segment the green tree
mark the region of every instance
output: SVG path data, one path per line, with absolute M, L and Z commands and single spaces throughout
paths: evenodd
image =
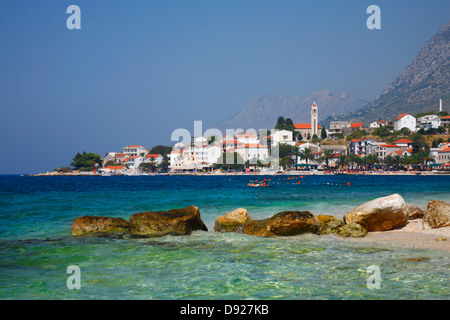
M 170 146 L 156 145 L 158 146 L 154 146 L 149 152 L 151 154 L 160 154 L 164 157 L 166 155 L 170 154 L 172 150 L 172 147 Z
M 85 171 L 93 171 L 95 163 L 101 166 L 101 165 L 103 161 L 100 155 L 92 153 L 88 153 L 84 152 L 82 154 L 78 153 L 75 156 L 72 160 L 72 161 L 70 165 L 74 170 Z
M 314 160 L 314 155 L 311 149 L 309 148 L 305 148 L 300 150 L 299 155 L 301 160 L 305 160 L 306 164 L 308 164 L 308 162 Z
M 328 170 L 329 162 L 329 161 L 331 158 L 333 154 L 333 152 L 329 149 L 325 149 L 322 155 L 323 160 L 324 159 L 326 166 L 326 170 Z
M 321 132 L 321 137 L 322 139 L 326 139 L 327 137 L 327 133 L 325 127 L 322 127 Z
M 429 149 L 427 142 L 426 142 L 424 137 L 419 133 L 414 133 L 408 138 L 414 142 L 412 144 L 413 154 L 418 152 L 424 149 Z
M 213 167 L 228 170 L 235 170 L 244 168 L 246 166 L 244 161 L 240 154 L 236 152 L 232 153 L 233 154 L 224 153 L 219 157 L 219 161 L 217 161 L 222 163 L 215 163 Z

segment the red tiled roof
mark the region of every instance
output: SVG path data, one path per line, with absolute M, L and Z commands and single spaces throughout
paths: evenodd
M 358 128 L 362 127 L 363 123 L 361 122 L 357 123 L 351 123 L 351 128 Z
M 107 166 L 106 169 L 115 170 L 119 170 L 123 168 L 125 166 Z
M 381 147 L 388 148 L 399 148 L 399 146 L 394 144 L 392 145 L 381 145 Z
M 146 158 L 150 158 L 153 157 L 155 159 L 159 157 L 161 155 L 159 154 L 148 154 L 147 153 Z
M 413 141 L 406 139 L 401 139 L 393 143 L 397 144 L 399 143 L 406 144 L 404 143 L 408 144 L 413 143 Z
M 440 118 L 442 119 L 450 119 L 450 115 L 446 116 Z
M 130 145 L 132 146 L 128 146 L 123 149 L 130 148 L 138 148 L 143 146 L 140 145 Z
M 242 144 L 236 147 L 240 148 L 267 148 L 267 146 L 259 144 Z
M 293 124 L 296 130 L 297 129 L 311 129 L 311 124 Z M 321 127 L 319 124 L 318 129 L 321 129 Z
M 408 113 L 404 113 L 402 114 L 396 118 L 395 117 L 394 121 L 397 120 L 398 120 L 404 117 L 405 116 L 410 115 Z

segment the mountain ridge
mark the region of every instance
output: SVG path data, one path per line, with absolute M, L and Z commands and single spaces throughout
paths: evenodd
M 247 129 L 251 128 L 258 129 L 273 129 L 279 116 L 290 118 L 296 123 L 310 123 L 310 108 L 315 100 L 319 108 L 319 121 L 324 119 L 333 114 L 342 114 L 345 112 L 354 111 L 365 105 L 368 101 L 356 98 L 345 92 L 335 93 L 327 89 L 323 89 L 304 98 L 297 96 L 290 96 L 283 94 L 278 95 L 274 94 L 265 94 L 255 99 L 248 104 L 246 108 L 226 119 L 217 125 L 218 128 L 223 130 L 228 128 L 233 129 Z
M 439 100 L 443 99 L 444 110 L 450 111 L 450 23 L 450 19 L 438 31 L 417 53 L 412 62 L 404 69 L 400 75 L 387 85 L 384 91 L 371 102 L 365 106 L 347 116 L 338 116 L 336 120 L 362 121 L 366 124 L 376 120 L 391 121 L 397 116 L 403 113 L 408 113 L 414 116 L 419 113 L 429 111 L 439 111 Z M 327 124 L 334 119 L 330 117 L 324 121 Z

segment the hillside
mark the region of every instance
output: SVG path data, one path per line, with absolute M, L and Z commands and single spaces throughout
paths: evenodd
M 278 117 L 282 116 L 286 118 L 290 118 L 297 123 L 310 123 L 310 108 L 315 100 L 319 108 L 319 120 L 322 120 L 334 114 L 339 115 L 357 110 L 367 104 L 367 101 L 360 100 L 345 93 L 336 94 L 324 89 L 305 98 L 297 96 L 276 95 L 270 94 L 262 96 L 252 101 L 245 109 L 217 125 L 218 128 L 223 130 L 228 128 L 235 129 L 239 128 L 246 129 L 252 128 L 257 129 L 272 129 L 275 125 Z
M 419 51 L 410 65 L 393 81 L 389 84 L 386 88 L 376 99 L 359 110 L 345 117 L 338 117 L 339 120 L 346 120 L 361 121 L 367 123 L 377 120 L 389 121 L 393 119 L 401 113 L 408 113 L 415 115 L 421 112 L 430 111 L 439 111 L 439 99 L 443 99 L 444 111 L 450 111 L 450 21 L 448 21 Z M 325 122 L 329 123 L 332 118 L 328 118 Z

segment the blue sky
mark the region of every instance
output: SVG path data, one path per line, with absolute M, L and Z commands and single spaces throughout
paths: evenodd
M 305 96 L 325 88 L 335 92 L 346 92 L 361 99 L 372 100 L 411 63 L 416 53 L 439 29 L 449 18 L 450 4 L 448 0 L 416 1 L 412 0 L 378 1 L 351 0 L 333 1 L 196 0 L 174 1 L 55 1 L 17 1 L 0 2 L 0 169 L 0 173 L 37 173 L 68 165 L 78 150 L 103 154 L 109 151 L 120 151 L 125 145 L 140 144 L 150 147 L 160 144 L 169 145 L 171 132 L 178 127 L 193 130 L 193 120 L 202 120 L 206 129 L 240 111 L 258 96 L 268 93 Z M 381 8 L 381 30 L 368 30 L 366 8 L 374 3 Z M 81 8 L 81 30 L 67 30 L 67 7 L 74 4 Z

